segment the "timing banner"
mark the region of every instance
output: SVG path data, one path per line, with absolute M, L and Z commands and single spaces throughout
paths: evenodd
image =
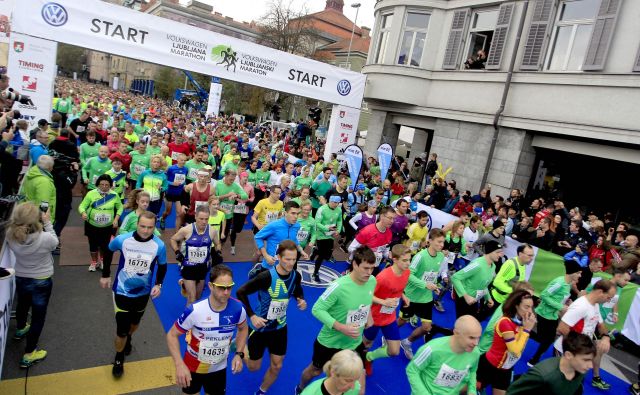
M 365 75 L 242 40 L 123 7 L 96 0 L 79 1 L 75 0 L 20 0 L 13 14 L 13 30 L 30 35 L 144 61 L 205 74 L 333 103 L 360 108 L 364 92 Z
M 13 106 L 13 110 L 18 110 L 21 114 L 21 118 L 29 122 L 29 130 L 35 128 L 39 119 L 50 119 L 52 108 L 52 100 L 54 88 L 56 53 L 58 43 L 12 32 L 9 48 L 8 67 L 8 74 L 10 78 L 10 87 L 21 94 L 29 96 L 33 104 L 22 104 L 16 101 Z
M 356 109 L 340 105 L 333 105 L 329 127 L 326 136 L 326 141 L 324 155 L 325 162 L 330 161 L 331 153 L 336 153 L 339 160 L 344 159 L 345 149 L 350 145 L 356 143 L 357 128 L 360 116 L 359 104 Z

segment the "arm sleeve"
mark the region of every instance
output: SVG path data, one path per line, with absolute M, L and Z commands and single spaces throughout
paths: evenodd
M 358 248 L 363 245 L 357 240 L 357 236 L 350 244 L 348 247 L 348 252 L 351 253 L 352 253 Z
M 416 356 L 421 356 L 422 358 L 419 359 L 420 363 L 416 363 L 416 358 L 413 359 L 408 365 L 406 369 L 407 377 L 413 394 L 431 394 L 430 392 L 424 383 L 421 376 L 421 372 L 430 367 L 430 362 L 431 348 L 428 346 L 419 350 Z M 428 353 L 427 357 L 422 357 L 424 353 Z
M 582 268 L 587 267 L 589 263 L 589 259 L 588 255 L 585 254 L 580 257 L 580 259 L 579 263 Z
M 476 361 L 471 367 L 468 376 L 467 375 L 468 390 L 467 394 L 470 395 L 476 395 L 477 393 L 477 378 L 478 360 L 476 360 Z
M 295 286 L 294 290 L 292 294 L 294 298 L 299 299 L 304 299 L 304 293 L 303 288 L 301 282 L 301 278 L 303 278 L 299 275 L 296 275 L 295 282 Z
M 145 177 L 148 170 L 145 170 L 139 175 L 136 183 L 136 189 L 142 188 L 143 182 L 144 177 Z
M 573 260 L 576 254 L 576 251 L 574 250 L 572 251 L 570 251 L 563 256 L 564 260 Z
M 78 212 L 81 214 L 85 212 L 88 208 L 90 204 L 90 198 L 88 193 L 83 199 L 78 208 Z
M 115 200 L 116 215 L 121 216 L 123 212 L 123 205 L 121 200 L 118 195 L 118 197 L 115 198 L 116 202 Z
M 416 275 L 416 272 L 421 260 L 422 254 L 420 253 L 414 256 L 412 260 L 409 268 L 411 273 L 408 278 L 408 283 L 409 283 L 417 288 L 425 288 L 425 282 Z
M 310 243 L 316 244 L 317 239 L 316 222 L 317 221 L 313 220 L 311 229 L 310 230 Z
M 336 320 L 336 319 L 332 317 L 328 311 L 328 309 L 336 303 L 338 299 L 337 295 L 338 293 L 339 283 L 333 283 L 327 288 L 314 305 L 312 309 L 312 314 L 327 327 L 332 328 Z
M 517 356 L 521 355 L 524 349 L 529 338 L 529 334 L 522 330 L 515 334 L 508 318 L 504 317 L 499 320 L 496 326 L 496 330 L 500 335 L 502 337 L 509 352 L 513 353 Z M 505 338 L 504 333 L 510 332 L 509 338 Z
M 259 232 L 258 231 L 254 237 L 256 245 L 259 249 L 263 247 L 267 247 L 265 245 L 265 240 L 270 236 L 272 232 L 273 226 L 264 226 Z
M 157 266 L 156 280 L 155 283 L 157 285 L 162 285 L 167 272 L 167 265 L 165 264 L 161 264 Z
M 340 213 L 336 229 L 338 233 L 342 233 L 344 220 L 343 222 L 344 213 L 341 207 L 340 209 L 339 207 Z
M 162 191 L 166 191 L 168 188 L 168 180 L 166 176 L 167 175 L 163 175 L 162 180 L 162 184 L 161 189 Z
M 250 303 L 249 296 L 254 293 L 261 289 L 266 289 L 270 286 L 271 282 L 271 275 L 270 271 L 263 271 L 257 276 L 250 280 L 239 288 L 236 292 L 238 299 L 242 302 L 249 317 L 253 316 L 255 313 L 252 308 Z
M 362 213 L 359 212 L 353 216 L 349 221 L 349 223 L 352 228 L 357 231 L 358 229 L 357 222 L 361 220 L 362 218 Z
M 81 169 L 82 179 L 84 180 L 88 180 L 88 171 L 90 167 L 91 163 L 90 159 L 89 161 L 85 163 L 84 164 L 81 159 L 81 163 L 83 163 L 83 164 Z
M 561 310 L 563 306 L 561 302 L 561 298 L 555 293 L 561 289 L 560 284 L 556 283 L 551 285 L 544 289 L 540 297 L 546 304 L 552 307 L 557 310 Z
M 324 233 L 328 231 L 328 227 L 324 224 L 322 222 L 323 213 L 326 206 L 323 205 L 317 210 L 315 219 L 316 223 L 317 232 L 319 232 Z
M 462 297 L 468 293 L 464 287 L 463 281 L 470 277 L 473 277 L 474 271 L 475 273 L 474 267 L 469 267 L 474 264 L 472 263 L 465 268 L 465 270 L 461 270 L 455 273 L 451 278 L 452 283 L 456 292 L 459 297 Z

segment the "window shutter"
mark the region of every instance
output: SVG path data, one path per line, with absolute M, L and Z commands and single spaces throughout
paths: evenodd
M 463 39 L 464 31 L 470 10 L 468 9 L 462 9 L 454 12 L 451 29 L 447 43 L 442 68 L 446 70 L 453 70 L 457 69 L 460 55 L 460 49 L 464 40 Z
M 633 66 L 633 71 L 637 71 L 636 72 L 640 71 L 640 50 L 639 50 L 635 63 L 634 68 Z
M 514 3 L 503 3 L 500 7 L 496 28 L 494 32 L 491 44 L 490 52 L 487 59 L 485 69 L 492 70 L 496 70 L 500 69 L 501 61 L 505 46 L 514 9 Z
M 592 33 L 591 39 L 588 48 L 583 65 L 582 70 L 584 71 L 603 70 L 610 44 L 613 34 L 618 14 L 622 0 L 602 0 Z
M 544 57 L 544 48 L 548 39 L 548 33 L 549 27 L 552 23 L 552 17 L 553 17 L 556 0 L 536 0 L 530 24 L 528 35 L 524 47 L 523 56 L 521 66 L 521 70 L 539 70 Z

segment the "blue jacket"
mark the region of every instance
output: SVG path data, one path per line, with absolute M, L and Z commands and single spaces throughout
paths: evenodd
M 445 205 L 442 210 L 443 211 L 447 213 L 451 213 L 453 209 L 460 199 L 458 196 L 455 198 L 450 198 L 446 201 Z
M 583 268 L 588 266 L 589 262 L 589 257 L 587 253 L 579 254 L 575 251 L 577 250 L 573 250 L 564 255 L 564 260 L 575 260 Z
M 281 218 L 268 224 L 259 231 L 254 237 L 258 249 L 264 247 L 270 256 L 275 257 L 278 245 L 284 240 L 290 240 L 294 241 L 296 245 L 299 245 L 297 234 L 300 229 L 300 223 L 297 222 L 292 225 L 287 222 L 285 218 Z M 262 266 L 267 269 L 271 267 L 263 257 Z
M 31 141 L 30 150 L 30 156 L 32 164 L 36 164 L 38 159 L 41 155 L 45 155 L 48 154 L 48 150 L 46 146 L 43 145 L 38 141 L 34 139 L 34 140 Z

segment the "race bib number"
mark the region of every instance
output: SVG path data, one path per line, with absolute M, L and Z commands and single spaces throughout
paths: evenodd
M 277 212 L 267 212 L 265 216 L 266 222 L 267 224 L 272 222 L 278 219 L 279 215 L 279 213 Z
M 434 381 L 435 384 L 441 386 L 450 388 L 454 388 L 458 386 L 462 380 L 466 377 L 468 373 L 468 369 L 462 370 L 457 370 L 451 367 L 446 364 L 443 364 L 440 369 Z
M 380 313 L 385 314 L 391 314 L 395 313 L 396 309 L 396 307 L 381 306 Z
M 267 320 L 280 320 L 285 317 L 287 308 L 289 301 L 288 299 L 284 300 L 272 300 L 269 306 L 267 317 Z
M 93 221 L 98 225 L 106 225 L 111 223 L 112 221 L 112 214 L 110 213 L 94 213 L 93 217 Z
M 208 206 L 208 202 L 206 201 L 195 201 L 195 210 L 202 206 Z
M 151 267 L 152 257 L 150 254 L 139 253 L 135 253 L 125 257 L 124 270 L 126 272 L 140 275 L 144 275 L 149 273 Z
M 177 160 L 179 155 L 180 155 L 180 153 L 175 151 L 173 153 L 172 151 L 171 158 L 173 160 Z
M 146 170 L 146 167 L 138 164 L 136 164 L 133 166 L 133 170 L 134 174 L 139 175 Z
M 422 280 L 426 282 L 426 283 L 430 283 L 435 284 L 437 280 L 438 274 L 438 272 L 424 272 L 422 278 Z
M 247 208 L 245 203 L 239 203 L 235 205 L 233 209 L 233 212 L 239 214 L 247 214 Z
M 204 246 L 205 247 L 190 247 L 189 245 L 188 250 L 188 259 L 190 263 L 199 264 L 200 264 L 204 263 L 208 254 L 208 247 Z
M 174 182 L 178 182 L 181 185 L 185 183 L 186 178 L 184 174 L 175 174 L 174 177 Z
M 364 327 L 366 325 L 370 309 L 370 305 L 366 306 L 362 305 L 356 310 L 349 310 L 347 316 L 346 321 L 346 325 L 354 325 L 360 328 Z
M 198 169 L 194 168 L 190 168 L 188 172 L 188 178 L 193 179 L 197 179 L 197 177 Z
M 520 358 L 519 356 L 510 352 L 507 352 L 506 360 L 505 361 L 502 367 L 502 369 L 511 369 L 517 363 Z
M 297 237 L 298 242 L 302 243 L 303 242 L 307 240 L 309 236 L 309 232 L 305 230 L 301 229 L 297 232 L 296 238 Z
M 240 154 L 241 158 L 248 158 L 248 152 L 244 151 L 243 150 Z
M 456 254 L 452 252 L 449 252 L 446 257 L 445 259 L 446 259 L 447 264 L 452 264 L 454 261 L 456 257 Z
M 233 212 L 233 205 L 228 203 L 220 203 L 220 206 L 221 210 L 227 213 Z
M 218 364 L 226 360 L 228 355 L 229 349 L 229 345 L 227 341 L 222 342 L 208 341 L 204 340 L 199 342 L 198 360 L 203 363 L 214 365 Z

